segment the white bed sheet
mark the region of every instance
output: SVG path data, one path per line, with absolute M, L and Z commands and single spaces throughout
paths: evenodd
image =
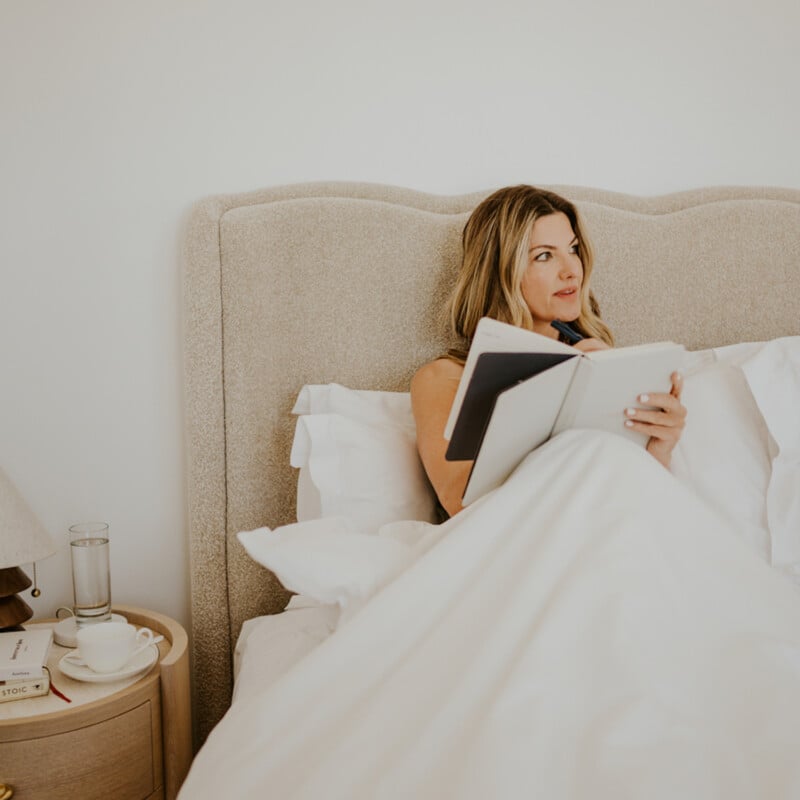
M 324 605 L 302 595 L 294 595 L 284 611 L 280 614 L 266 615 L 250 619 L 243 624 L 234 652 L 234 681 L 233 704 L 244 698 L 256 696 L 277 680 L 330 635 L 335 629 L 340 613 L 338 606 Z

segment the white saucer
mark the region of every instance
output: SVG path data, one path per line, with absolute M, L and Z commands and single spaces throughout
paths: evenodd
M 159 653 L 157 645 L 151 645 L 139 653 L 127 664 L 121 669 L 112 673 L 98 673 L 83 665 L 78 665 L 68 659 L 71 653 L 66 654 L 59 660 L 59 668 L 64 675 L 78 681 L 101 683 L 120 680 L 134 676 L 152 667 L 158 659 Z

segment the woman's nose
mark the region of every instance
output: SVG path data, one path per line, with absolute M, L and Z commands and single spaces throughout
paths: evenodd
M 576 275 L 578 271 L 577 265 L 574 263 L 574 259 L 566 255 L 559 258 L 559 277 L 572 277 Z

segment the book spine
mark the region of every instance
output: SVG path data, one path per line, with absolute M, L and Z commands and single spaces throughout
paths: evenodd
M 585 399 L 585 393 L 589 380 L 590 374 L 594 367 L 591 361 L 586 358 L 576 359 L 578 365 L 573 373 L 571 382 L 566 391 L 564 400 L 551 430 L 551 437 L 573 427 L 578 412 Z
M 50 682 L 49 675 L 45 673 L 42 677 L 7 681 L 0 681 L 0 702 L 5 702 L 14 700 L 25 699 L 48 694 Z

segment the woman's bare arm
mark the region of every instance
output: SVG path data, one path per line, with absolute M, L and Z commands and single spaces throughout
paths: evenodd
M 411 382 L 411 401 L 416 424 L 418 450 L 425 470 L 444 509 L 452 516 L 462 509 L 461 501 L 473 461 L 449 461 L 444 458 L 448 443 L 443 434 L 463 369 L 461 365 L 448 359 L 439 359 L 425 365 L 418 370 Z

